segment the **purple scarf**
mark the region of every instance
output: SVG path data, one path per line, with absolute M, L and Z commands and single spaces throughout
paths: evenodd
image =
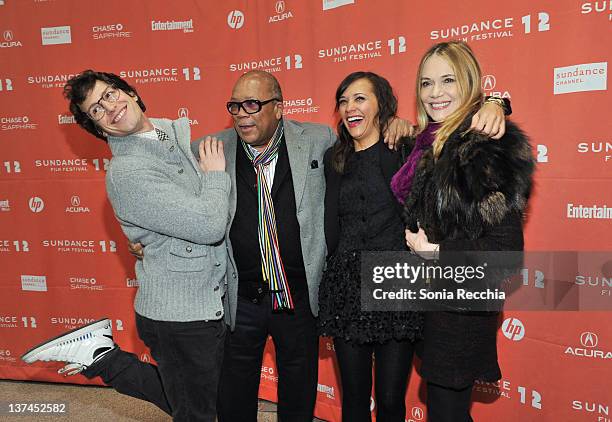
M 391 183 L 391 189 L 398 201 L 403 204 L 410 191 L 417 166 L 425 150 L 432 146 L 435 136 L 435 132 L 441 125 L 441 123 L 430 122 L 423 132 L 417 135 L 414 147 L 403 166 L 400 169 L 392 178 Z

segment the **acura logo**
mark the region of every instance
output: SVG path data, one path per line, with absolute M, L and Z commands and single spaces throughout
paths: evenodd
M 3 34 L 4 39 L 9 42 L 13 40 L 14 37 L 12 31 L 10 30 L 5 30 Z
M 598 342 L 598 337 L 595 333 L 589 332 L 583 332 L 580 338 L 581 344 L 585 347 L 593 348 L 597 346 Z
M 189 112 L 189 111 L 187 108 L 183 107 L 178 109 L 178 117 L 181 118 L 188 118 Z
M 77 195 L 71 197 L 71 203 L 73 207 L 78 207 L 80 204 L 80 200 L 79 196 L 75 196 Z
M 149 356 L 145 353 L 143 353 L 140 360 L 143 362 L 148 363 L 150 362 L 150 360 Z
M 411 412 L 412 416 L 415 420 L 422 420 L 424 416 L 424 411 L 419 407 L 413 407 Z
M 279 0 L 278 2 L 277 0 L 275 7 L 276 13 L 280 14 L 281 13 L 285 10 L 285 3 L 283 0 Z
M 486 91 L 494 89 L 496 85 L 496 78 L 492 75 L 486 75 L 482 77 L 482 89 Z

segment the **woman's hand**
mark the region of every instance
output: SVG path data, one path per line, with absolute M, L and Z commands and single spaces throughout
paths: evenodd
M 438 259 L 439 244 L 433 244 L 429 242 L 427 236 L 422 228 L 419 228 L 418 233 L 413 233 L 406 228 L 405 233 L 406 242 L 411 251 L 417 254 L 425 259 Z
M 500 139 L 505 133 L 505 124 L 506 122 L 504 112 L 501 106 L 495 103 L 485 102 L 479 111 L 473 116 L 470 129 L 480 132 L 494 139 Z
M 398 145 L 398 140 L 405 136 L 413 136 L 416 130 L 410 121 L 406 120 L 397 117 L 393 117 L 389 122 L 386 130 L 383 134 L 384 138 L 384 142 L 388 145 L 389 149 L 397 149 Z

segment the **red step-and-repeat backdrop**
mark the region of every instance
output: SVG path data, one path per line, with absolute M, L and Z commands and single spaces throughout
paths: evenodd
M 384 0 L 182 0 L 107 0 L 103 2 L 75 0 L 0 0 L 0 378 L 89 383 L 83 376 L 64 378 L 55 374 L 56 364 L 23 365 L 18 356 L 32 345 L 68 329 L 107 316 L 113 320 L 116 342 L 149 361 L 150 355 L 135 333 L 132 302 L 135 290 L 133 260 L 105 195 L 104 176 L 110 155 L 106 145 L 76 127 L 60 92 L 69 77 L 87 68 L 116 72 L 135 86 L 146 101 L 149 116 L 190 118 L 194 138 L 231 125 L 225 106 L 235 79 L 247 69 L 272 71 L 284 88 L 286 118 L 335 124 L 333 93 L 343 77 L 354 70 L 372 70 L 388 78 L 400 99 L 400 115 L 414 121 L 414 83 L 418 59 L 431 44 L 451 39 L 465 39 L 477 54 L 483 68 L 483 87 L 487 94 L 512 98 L 513 117 L 530 135 L 537 157 L 536 188 L 525 233 L 528 251 L 612 251 L 611 229 L 612 103 L 608 88 L 608 63 L 612 58 L 612 1 L 555 0 L 498 2 L 485 0 L 415 2 Z M 608 310 L 584 312 L 540 312 L 506 311 L 501 319 L 498 340 L 503 377 L 498 383 L 475 385 L 475 420 L 610 421 L 612 337 Z M 326 420 L 340 420 L 341 395 L 332 341 L 322 338 L 316 415 Z M 571 282 L 582 290 L 601 297 L 604 309 L 612 303 L 611 264 L 576 272 Z M 424 384 L 415 372 L 410 377 L 406 421 L 425 421 Z M 275 400 L 277 377 L 273 348 L 269 343 L 262 369 L 261 397 Z M 548 277 L 542 268 L 528 268 L 523 272 L 524 284 L 537 288 Z

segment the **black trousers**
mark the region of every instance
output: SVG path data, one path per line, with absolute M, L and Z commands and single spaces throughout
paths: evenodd
M 263 295 L 258 303 L 240 296 L 238 300 L 235 330 L 227 335 L 218 398 L 218 410 L 219 422 L 257 422 L 258 393 L 260 381 L 263 353 L 268 334 L 272 337 L 275 346 L 278 375 L 278 421 L 283 422 L 312 422 L 316 396 L 318 369 L 318 339 L 315 320 L 311 312 L 306 292 L 292 291 L 295 308 L 293 312 L 272 312 L 270 294 Z
M 473 422 L 470 413 L 471 397 L 473 385 L 458 390 L 445 387 L 427 382 L 427 406 L 428 422 Z
M 406 416 L 405 397 L 414 349 L 414 343 L 408 340 L 397 341 L 391 340 L 383 344 L 372 343 L 362 344 L 354 344 L 334 337 L 334 345 L 340 371 L 342 390 L 342 422 L 371 422 L 370 401 L 372 386 L 372 355 L 375 359 L 375 388 L 376 418 L 377 422 L 404 422 Z
M 136 324 L 139 336 L 150 350 L 158 366 L 141 362 L 136 355 L 120 350 L 118 347 L 82 374 L 89 378 L 100 376 L 105 383 L 121 393 L 151 402 L 173 417 L 173 421 L 197 421 L 214 422 L 216 415 L 216 398 L 224 345 L 226 326 L 223 320 L 211 321 L 175 322 L 155 321 L 136 314 Z

